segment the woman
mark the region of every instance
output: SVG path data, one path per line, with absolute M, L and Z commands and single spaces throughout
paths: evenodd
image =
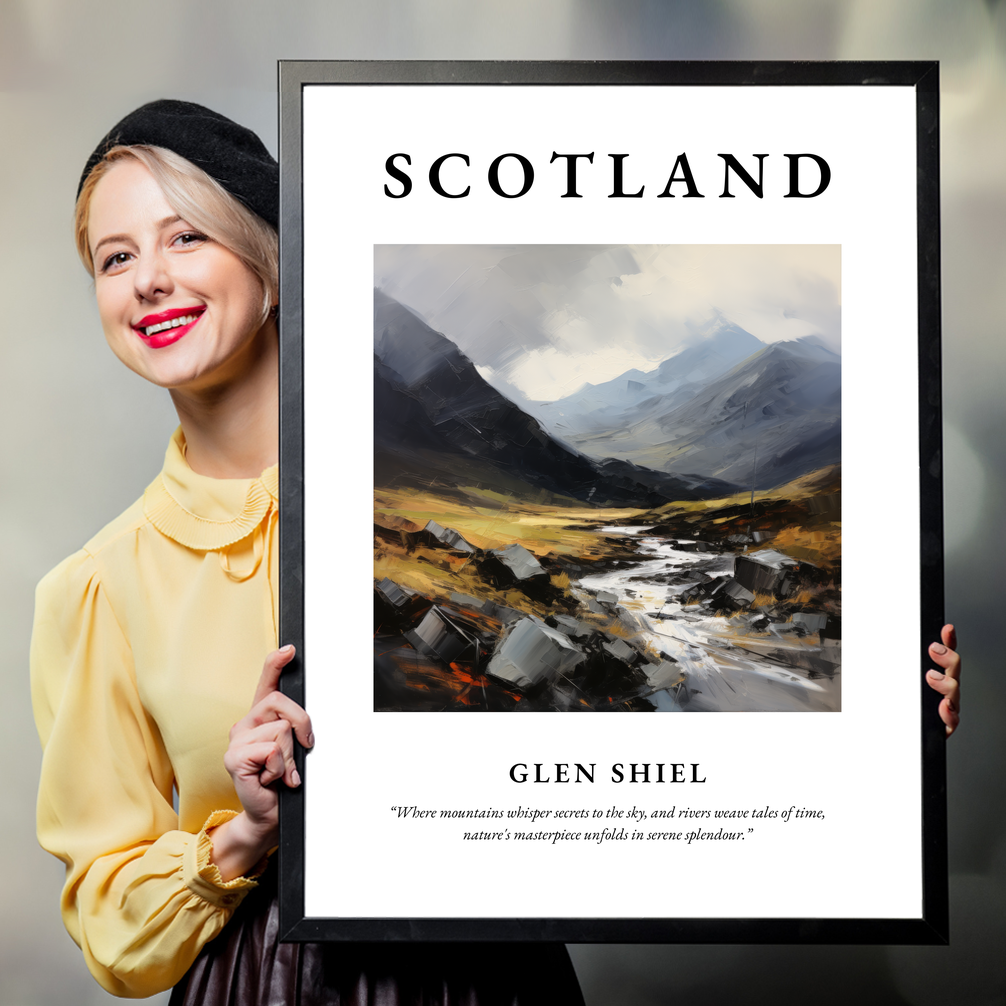
M 106 340 L 126 367 L 170 392 L 181 423 L 168 447 L 164 468 L 139 501 L 47 576 L 38 589 L 32 649 L 33 704 L 44 751 L 37 820 L 41 844 L 66 864 L 63 918 L 99 984 L 119 996 L 147 996 L 176 985 L 172 1003 L 339 1003 L 380 998 L 382 1003 L 583 1004 L 571 965 L 562 946 L 279 945 L 270 854 L 277 841 L 277 785 L 299 786 L 292 744 L 313 745 L 310 717 L 276 689 L 281 670 L 294 655 L 291 646 L 276 650 L 278 388 L 277 271 L 278 172 L 276 164 L 254 133 L 198 105 L 160 100 L 131 113 L 106 136 L 84 168 L 76 210 L 77 249 L 92 276 Z

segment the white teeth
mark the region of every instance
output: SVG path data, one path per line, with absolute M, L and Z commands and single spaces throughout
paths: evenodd
M 190 323 L 196 320 L 199 314 L 191 314 L 172 319 L 143 329 L 145 337 L 149 337 L 162 331 L 182 326 Z

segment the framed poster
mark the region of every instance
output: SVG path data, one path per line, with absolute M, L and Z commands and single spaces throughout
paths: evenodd
M 282 630 L 299 652 L 284 688 L 311 712 L 318 746 L 300 763 L 304 789 L 282 794 L 281 920 L 288 939 L 834 942 L 942 942 L 947 936 L 943 728 L 923 676 L 942 621 L 939 365 L 938 87 L 936 64 L 546 63 L 319 63 L 281 63 Z

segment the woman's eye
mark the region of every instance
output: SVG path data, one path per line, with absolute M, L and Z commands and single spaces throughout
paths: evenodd
M 191 231 L 185 232 L 177 236 L 174 240 L 175 246 L 188 247 L 205 242 L 207 240 L 206 236 L 198 232 Z
M 129 252 L 119 252 L 111 255 L 105 259 L 102 268 L 102 272 L 106 272 L 113 271 L 128 262 L 130 258 Z

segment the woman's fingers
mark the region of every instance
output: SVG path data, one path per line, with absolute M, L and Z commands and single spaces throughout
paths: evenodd
M 278 683 L 283 669 L 295 655 L 294 646 L 286 646 L 269 654 L 265 660 L 251 710 L 230 730 L 230 743 L 225 758 L 225 766 L 233 778 L 243 807 L 254 815 L 267 817 L 275 814 L 275 793 L 266 793 L 265 788 L 281 779 L 290 788 L 300 787 L 301 781 L 294 757 L 294 734 L 305 747 L 312 747 L 314 742 L 310 718 L 301 706 L 278 690 Z
M 296 651 L 294 645 L 287 645 L 270 653 L 265 660 L 260 678 L 252 704 L 253 709 L 264 697 L 277 690 L 280 677 L 283 669 L 295 656 Z
M 936 670 L 931 669 L 927 673 L 927 683 L 936 691 L 944 696 L 939 706 L 939 714 L 946 727 L 946 733 L 949 737 L 959 724 L 959 683 L 955 678 Z
M 262 785 L 268 785 L 281 777 L 286 785 L 292 788 L 299 787 L 301 780 L 295 764 L 291 725 L 284 719 L 275 719 L 258 725 L 240 733 L 232 738 L 231 750 L 237 751 L 239 758 L 245 757 L 245 752 L 254 751 L 260 768 L 257 774 Z M 272 748 L 278 753 L 278 761 L 272 757 Z M 266 761 L 266 754 L 271 755 Z M 269 746 L 269 751 L 263 745 Z
M 266 659 L 249 714 L 236 724 L 232 731 L 246 729 L 270 720 L 280 718 L 288 720 L 292 725 L 301 744 L 308 748 L 313 747 L 314 739 L 310 718 L 301 706 L 278 690 L 279 679 L 283 669 L 293 658 L 296 652 L 292 644 L 269 653 Z
M 284 779 L 291 788 L 296 788 L 300 783 L 299 775 L 285 755 L 281 743 L 267 740 L 252 743 L 230 752 L 225 757 L 225 766 L 233 778 L 240 795 L 251 787 L 253 791 L 268 787 L 279 779 Z M 246 801 L 242 797 L 242 804 L 246 806 Z
M 951 624 L 946 624 L 941 631 L 941 639 L 943 644 L 951 650 L 957 650 L 957 639 L 955 626 Z
M 947 648 L 938 643 L 930 644 L 929 653 L 932 660 L 940 666 L 945 674 L 955 679 L 959 679 L 961 661 L 960 656 L 956 651 Z
M 265 723 L 281 720 L 288 722 L 294 730 L 300 743 L 305 747 L 313 747 L 314 741 L 310 717 L 302 707 L 281 692 L 275 691 L 268 694 L 251 709 L 249 713 L 232 728 L 231 737 Z
M 941 643 L 932 643 L 929 648 L 929 654 L 932 660 L 940 666 L 942 670 L 931 669 L 926 673 L 927 683 L 944 697 L 939 706 L 939 713 L 946 727 L 947 736 L 951 735 L 958 726 L 960 717 L 960 683 L 961 659 L 956 650 L 957 640 L 954 626 L 949 624 L 944 626 L 941 632 Z
M 941 718 L 945 725 L 946 733 L 948 737 L 955 731 L 960 721 L 959 709 L 957 705 L 957 694 L 955 689 L 954 694 L 946 695 L 939 704 L 938 711 Z M 937 690 L 941 691 L 940 684 L 952 681 L 944 676 L 942 680 L 933 678 L 939 672 L 931 671 L 927 674 L 928 683 Z M 956 682 L 951 683 L 956 687 Z
M 241 782 L 257 782 L 258 786 L 267 786 L 283 776 L 286 765 L 281 745 L 273 740 L 262 740 L 230 747 L 225 755 L 225 766 L 237 785 Z

